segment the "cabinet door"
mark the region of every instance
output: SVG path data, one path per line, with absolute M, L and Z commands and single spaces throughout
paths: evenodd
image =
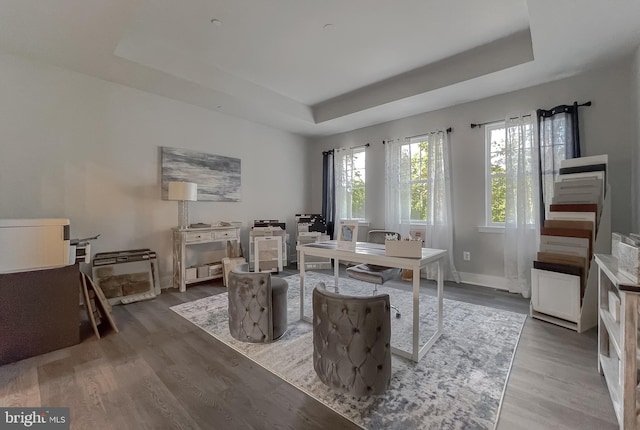
M 535 311 L 543 313 L 573 322 L 577 322 L 580 316 L 580 277 L 566 274 L 536 269 L 532 269 L 532 306 Z

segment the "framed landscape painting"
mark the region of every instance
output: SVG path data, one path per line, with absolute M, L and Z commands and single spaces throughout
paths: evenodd
M 161 156 L 162 199 L 166 200 L 168 196 L 168 182 L 192 182 L 197 184 L 197 200 L 202 201 L 237 202 L 241 200 L 241 159 L 211 154 L 191 150 L 161 147 Z

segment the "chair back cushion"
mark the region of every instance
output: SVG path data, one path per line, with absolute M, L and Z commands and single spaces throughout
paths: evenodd
M 356 396 L 365 396 L 383 393 L 389 386 L 391 374 L 391 358 L 390 341 L 391 331 L 389 294 L 371 296 L 345 296 L 327 291 L 323 283 L 319 283 L 313 291 L 313 332 L 314 352 L 313 356 L 314 368 L 321 381 L 333 389 Z
M 228 309 L 230 334 L 236 339 L 248 342 L 269 342 L 273 340 L 271 275 L 267 272 L 244 272 L 245 266 L 240 266 L 233 269 L 228 276 Z

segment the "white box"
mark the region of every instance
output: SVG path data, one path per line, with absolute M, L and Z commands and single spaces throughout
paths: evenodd
M 185 278 L 187 281 L 196 279 L 197 277 L 197 268 L 195 267 L 190 267 L 185 269 Z
M 69 265 L 70 255 L 69 219 L 0 219 L 0 273 L 4 273 L 48 268 Z
M 200 278 L 204 278 L 209 276 L 209 267 L 208 265 L 205 265 L 197 267 L 197 277 Z
M 609 291 L 608 293 L 609 311 L 612 315 L 614 318 L 616 322 L 620 322 L 620 300 L 617 296 L 613 291 Z
M 625 244 L 623 236 L 621 243 L 620 241 L 618 245 L 618 271 L 631 279 L 635 283 L 640 282 L 640 248 L 626 243 Z
M 387 256 L 397 257 L 416 258 L 422 258 L 422 240 L 385 240 L 385 252 Z

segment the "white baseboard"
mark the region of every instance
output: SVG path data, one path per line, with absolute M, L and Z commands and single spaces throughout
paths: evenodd
M 503 277 L 488 275 L 464 272 L 458 272 L 461 278 L 461 282 L 490 288 L 508 291 L 508 280 Z

